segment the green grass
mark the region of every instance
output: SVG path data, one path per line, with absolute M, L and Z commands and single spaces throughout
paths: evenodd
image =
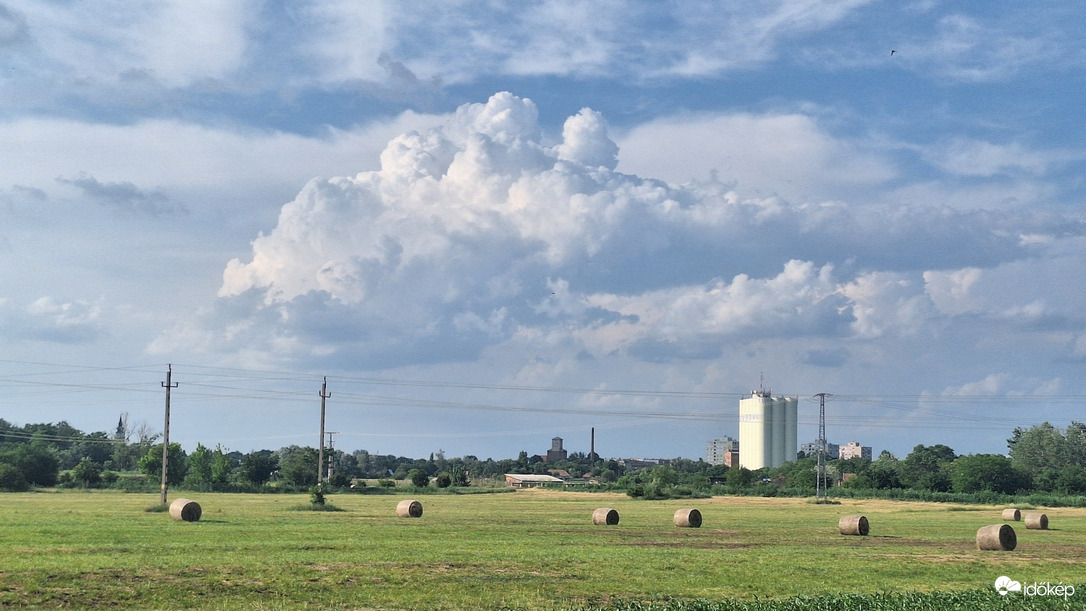
M 613 494 L 526 491 L 513 494 L 420 497 L 425 509 L 421 519 L 396 518 L 398 496 L 329 495 L 339 512 L 291 511 L 309 499 L 301 495 L 185 494 L 202 505 L 202 519 L 194 523 L 172 521 L 167 514 L 146 512 L 158 496 L 102 492 L 0 494 L 0 607 L 105 607 L 149 609 L 696 609 L 705 611 L 765 608 L 720 606 L 784 599 L 777 608 L 925 608 L 909 606 L 874 606 L 881 596 L 956 596 L 1002 603 L 991 584 L 1002 574 L 1025 583 L 1086 584 L 1086 509 L 1047 509 L 1052 531 L 1029 531 L 1015 522 L 1019 548 L 1012 552 L 979 552 L 973 541 L 978 527 L 1000 522 L 1000 507 L 955 512 L 940 504 L 842 499 L 841 505 L 813 505 L 803 499 L 717 498 L 677 501 L 644 501 Z M 843 537 L 836 532 L 839 516 L 863 512 L 872 524 L 870 537 Z M 676 508 L 698 506 L 705 522 L 700 529 L 679 529 L 671 523 Z M 604 506 L 616 508 L 622 517 L 618 526 L 593 527 L 591 510 Z M 822 606 L 788 606 L 803 600 L 823 600 Z M 837 606 L 862 594 L 860 606 Z M 1086 602 L 1086 585 L 1075 597 Z

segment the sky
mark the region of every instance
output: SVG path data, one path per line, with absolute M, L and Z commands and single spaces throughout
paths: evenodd
M 799 398 L 799 441 L 815 440 L 822 392 L 830 443 L 858 442 L 903 458 L 916 444 L 945 444 L 964 453 L 1004 453 L 1013 428 L 1081 420 L 1086 401 L 1086 62 L 1086 8 L 1079 2 L 780 0 L 769 2 L 384 2 L 237 0 L 155 2 L 0 0 L 0 418 L 15 424 L 65 421 L 84 431 L 114 431 L 119 417 L 162 431 L 167 370 L 172 373 L 170 441 L 247 451 L 319 443 L 320 390 L 327 379 L 326 430 L 336 449 L 417 457 L 433 454 L 502 458 L 545 453 L 559 436 L 569 452 L 587 452 L 593 430 L 602 457 L 704 457 L 706 441 L 738 434 L 738 401 L 757 389 Z

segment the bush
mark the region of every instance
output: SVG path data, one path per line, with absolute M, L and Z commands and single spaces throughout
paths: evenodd
M 448 473 L 443 472 L 438 475 L 436 479 L 435 483 L 438 488 L 449 488 L 452 484 L 452 476 Z
M 74 481 L 87 488 L 98 486 L 102 481 L 102 467 L 88 458 L 83 458 L 71 471 L 71 476 Z
M 319 486 L 315 486 L 309 489 L 310 497 L 310 505 L 318 505 L 322 506 L 325 505 L 325 498 L 323 492 Z
M 428 487 L 429 483 L 429 476 L 424 472 L 417 469 L 413 469 L 409 472 L 408 477 L 413 486 L 420 488 Z
M 338 473 L 334 473 L 327 481 L 328 485 L 337 488 L 348 488 L 351 484 L 351 478 L 345 473 L 340 472 Z
M 15 467 L 8 464 L 0 463 L 0 490 L 16 492 L 28 491 L 30 487 L 23 474 Z

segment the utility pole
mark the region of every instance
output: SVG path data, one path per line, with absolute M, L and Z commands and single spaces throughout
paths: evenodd
M 324 377 L 321 390 L 319 394 L 321 398 L 321 404 L 319 448 L 318 467 L 317 471 L 318 479 L 317 487 L 323 491 L 324 469 L 324 449 L 325 427 L 326 399 L 332 396 L 327 391 L 327 378 Z
M 179 385 L 175 383 L 171 383 L 172 375 L 172 364 L 168 364 L 168 370 L 165 382 L 161 382 L 161 386 L 165 389 L 165 420 L 163 436 L 162 470 L 161 477 L 161 503 L 166 505 L 168 491 L 167 476 L 169 449 L 170 404 L 171 390 Z
M 819 393 L 815 395 L 820 398 L 817 461 L 816 502 L 821 502 L 825 501 L 827 492 L 825 483 L 826 455 L 826 450 L 827 444 L 825 430 L 825 401 L 827 396 L 833 396 L 828 393 Z

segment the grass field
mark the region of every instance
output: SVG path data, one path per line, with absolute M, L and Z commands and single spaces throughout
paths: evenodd
M 341 512 L 295 511 L 309 501 L 306 495 L 184 494 L 202 504 L 203 518 L 195 523 L 176 522 L 165 513 L 146 512 L 159 496 L 107 492 L 0 494 L 0 606 L 168 609 L 560 609 L 603 606 L 624 601 L 758 599 L 882 592 L 906 593 L 989 589 L 993 601 L 1000 601 L 991 584 L 1003 574 L 1023 583 L 1086 584 L 1086 509 L 1048 509 L 1051 531 L 1031 531 L 1017 521 L 1018 548 L 1012 552 L 982 552 L 974 549 L 977 528 L 1001 522 L 999 508 L 882 501 L 845 501 L 838 505 L 813 505 L 803 500 L 719 497 L 684 501 L 633 501 L 622 495 L 523 490 L 514 494 L 421 496 L 425 515 L 417 519 L 395 517 L 397 496 L 329 495 Z M 870 537 L 848 537 L 837 534 L 838 517 L 860 512 L 870 519 Z M 671 522 L 676 508 L 697 506 L 705 519 L 701 529 L 677 528 Z M 616 508 L 622 518 L 618 526 L 592 526 L 591 511 L 603 506 Z M 1075 597 L 1086 604 L 1086 587 Z

